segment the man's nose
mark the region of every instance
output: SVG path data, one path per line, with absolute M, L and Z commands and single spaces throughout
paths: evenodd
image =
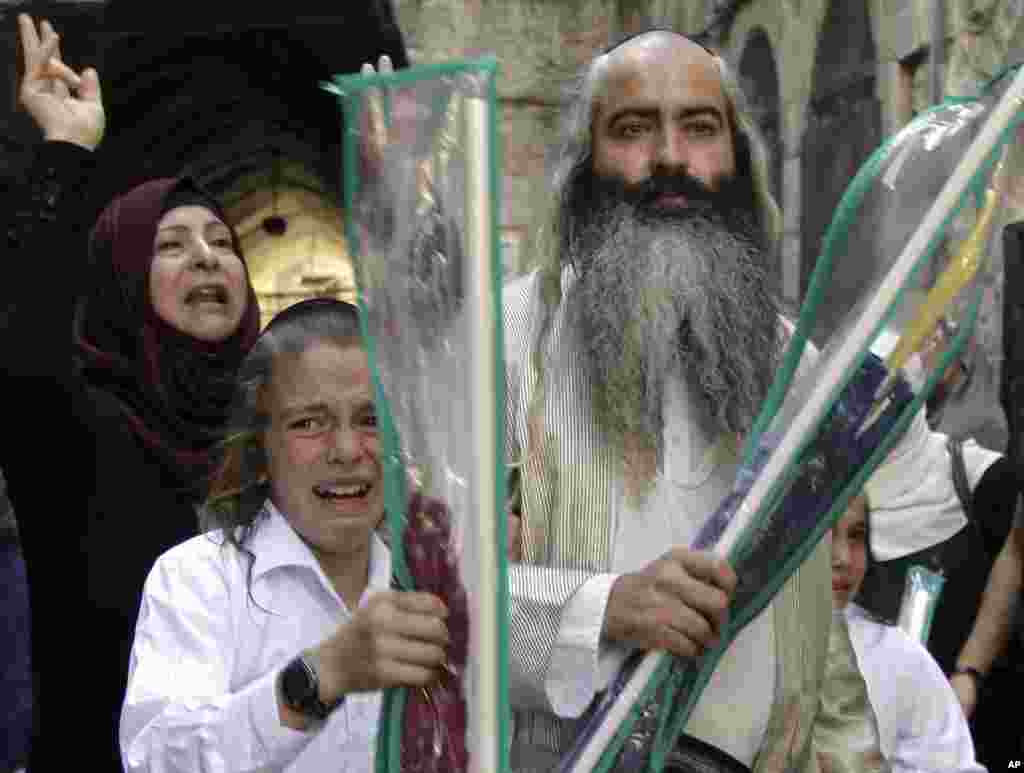
M 656 169 L 671 172 L 678 172 L 686 169 L 688 165 L 688 148 L 684 135 L 673 126 L 668 126 L 658 131 L 656 151 L 654 157 L 654 165 Z

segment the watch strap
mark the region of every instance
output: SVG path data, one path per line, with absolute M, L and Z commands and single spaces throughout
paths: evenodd
M 294 710 L 318 720 L 323 721 L 344 702 L 344 695 L 329 705 L 319 699 L 319 664 L 317 659 L 308 653 L 303 653 L 292 660 L 285 669 L 284 674 L 290 674 L 295 677 L 301 678 L 302 687 L 291 695 L 286 687 L 282 692 L 286 703 Z M 285 678 L 281 684 L 291 684 L 290 680 Z

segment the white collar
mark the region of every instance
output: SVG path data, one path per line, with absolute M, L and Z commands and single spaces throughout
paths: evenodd
M 328 587 L 333 587 L 327 581 L 319 562 L 311 550 L 272 502 L 268 499 L 256 519 L 254 532 L 245 547 L 255 555 L 252 571 L 252 577 L 254 581 L 271 571 L 285 566 L 299 566 L 308 568 L 320 577 Z M 389 549 L 374 530 L 370 537 L 370 552 L 368 588 L 386 588 L 390 584 L 391 562 Z

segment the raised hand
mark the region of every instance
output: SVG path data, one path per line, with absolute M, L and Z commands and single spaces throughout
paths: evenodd
M 389 140 L 388 122 L 385 116 L 384 100 L 379 91 L 375 91 L 368 99 L 364 139 L 364 150 L 368 163 L 375 167 L 382 158 Z M 379 58 L 376 70 L 371 63 L 363 63 L 361 70 L 361 75 L 386 74 L 393 74 L 393 66 L 390 58 L 385 54 Z
M 389 152 L 405 152 L 416 143 L 416 133 L 423 116 L 423 108 L 410 90 L 398 88 L 386 92 L 382 89 L 373 89 L 367 93 L 367 106 L 364 112 L 361 129 L 362 153 L 366 173 L 370 179 L 380 172 L 381 165 Z M 433 175 L 430 159 L 421 159 L 417 172 L 417 186 L 421 193 L 429 189 Z M 386 54 L 379 58 L 376 70 L 371 63 L 363 63 L 361 70 L 361 75 L 372 75 L 376 73 L 388 75 L 394 72 L 391 60 Z
M 675 655 L 687 657 L 700 655 L 708 648 L 716 645 L 727 620 L 728 605 L 736 585 L 736 576 L 728 564 L 709 553 L 676 548 L 639 571 L 622 575 L 613 583 L 605 615 L 604 632 L 609 638 L 649 650 L 665 650 Z
M 47 19 L 40 22 L 38 32 L 34 20 L 26 14 L 20 14 L 18 19 L 24 66 L 24 73 L 19 94 L 20 103 L 41 130 L 46 140 L 71 142 L 92 151 L 102 142 L 106 121 L 98 75 L 95 69 L 87 68 L 79 75 L 61 61 L 59 37 Z

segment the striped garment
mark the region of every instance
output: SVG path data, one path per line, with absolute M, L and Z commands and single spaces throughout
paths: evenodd
M 565 646 L 564 622 L 569 609 L 592 587 L 609 589 L 613 571 L 623 571 L 621 556 L 617 556 L 616 517 L 623 514 L 619 465 L 587 414 L 588 376 L 580 362 L 561 308 L 555 310 L 546 333 L 543 433 L 536 433 L 534 446 L 527 448 L 530 399 L 538 385 L 530 353 L 543 319 L 539 274 L 533 273 L 507 284 L 504 293 L 508 460 L 521 466 L 523 563 L 511 566 L 510 694 L 516 719 L 511 750 L 514 770 L 550 770 L 578 730 L 578 718 L 601 686 L 607 664 L 584 646 Z M 752 672 L 774 660 L 774 672 L 768 676 L 772 707 L 761 712 L 759 746 L 751 751 L 755 771 L 815 770 L 808 743 L 824 667 L 831 618 L 830 565 L 825 545 L 820 545 L 762 615 L 774 645 L 774 657 L 749 666 Z M 728 723 L 744 696 L 736 695 L 719 712 L 718 721 Z M 714 476 L 730 483 L 736 466 L 719 464 Z M 670 546 L 666 544 L 643 561 L 654 560 Z M 563 295 L 571 282 L 568 271 L 563 276 Z M 677 532 L 675 544 L 687 544 Z M 736 727 L 738 736 L 750 730 Z

